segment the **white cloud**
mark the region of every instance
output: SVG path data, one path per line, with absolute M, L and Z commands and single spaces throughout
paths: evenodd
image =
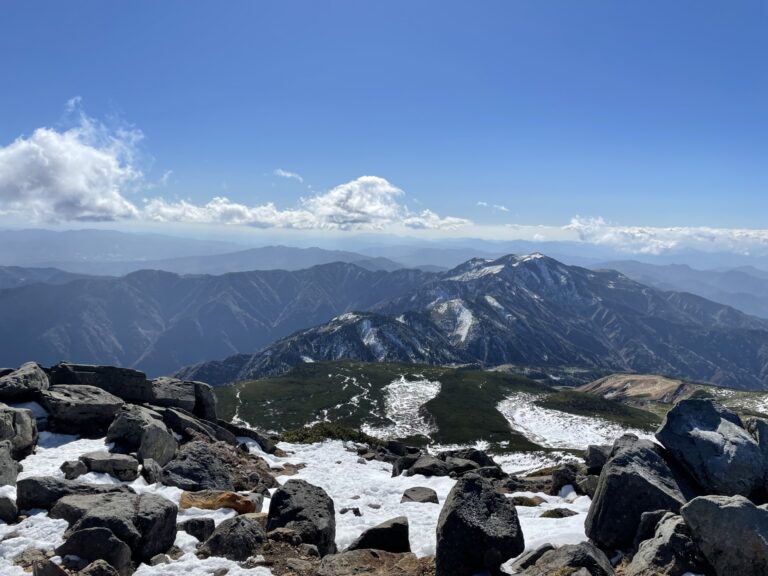
M 487 202 L 483 201 L 478 201 L 476 206 L 487 207 L 490 205 Z
M 137 217 L 138 209 L 123 196 L 123 192 L 142 179 L 142 173 L 134 164 L 136 144 L 143 138 L 140 131 L 123 129 L 115 131 L 108 130 L 102 125 L 80 112 L 78 125 L 66 131 L 60 131 L 50 128 L 39 128 L 27 137 L 20 137 L 0 150 L 0 211 L 34 221 L 107 221 Z M 67 112 L 75 112 L 80 104 L 79 96 L 67 102 Z
M 273 171 L 274 175 L 284 178 L 297 180 L 301 183 L 305 182 L 304 181 L 303 177 L 297 173 L 285 170 L 278 168 Z
M 768 229 L 734 229 L 703 227 L 669 227 L 623 226 L 608 223 L 602 218 L 584 218 L 577 216 L 562 229 L 575 232 L 581 241 L 602 245 L 607 245 L 629 253 L 659 254 L 680 249 L 690 248 L 707 251 L 718 251 L 744 253 L 756 248 L 764 249 L 768 247 Z
M 502 205 L 493 205 L 493 208 L 500 211 L 505 212 L 509 212 L 509 210 L 506 206 Z
M 430 210 L 426 209 L 417 215 L 408 216 L 402 220 L 403 225 L 409 228 L 418 229 L 441 230 L 450 230 L 464 227 L 470 225 L 472 222 L 466 219 L 455 217 L 446 217 L 442 218 Z

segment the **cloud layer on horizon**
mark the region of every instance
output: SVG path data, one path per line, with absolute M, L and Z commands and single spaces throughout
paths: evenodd
M 66 131 L 40 127 L 27 137 L 20 137 L 0 150 L 0 215 L 19 216 L 31 221 L 42 222 L 145 220 L 149 221 L 224 224 L 269 228 L 336 230 L 381 230 L 393 226 L 417 229 L 453 229 L 471 224 L 466 218 L 441 217 L 429 210 L 412 214 L 400 200 L 405 193 L 382 177 L 364 176 L 337 186 L 328 191 L 300 199 L 296 207 L 281 209 L 271 202 L 250 206 L 219 195 L 204 204 L 183 200 L 167 200 L 162 197 L 145 198 L 141 207 L 126 197 L 126 191 L 149 190 L 157 187 L 146 182 L 136 162 L 136 146 L 143 136 L 139 130 L 111 130 L 80 111 L 80 98 L 67 102 L 67 113 L 78 113 L 78 124 Z M 297 173 L 276 169 L 274 175 L 303 182 L 303 178 Z

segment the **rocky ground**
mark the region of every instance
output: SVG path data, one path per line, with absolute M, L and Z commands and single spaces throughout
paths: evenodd
M 206 384 L 163 378 L 149 381 L 142 373 L 125 369 L 62 364 L 46 370 L 33 363 L 0 372 L 0 501 L 0 573 L 17 576 L 31 572 L 38 576 L 210 575 L 341 576 L 360 574 L 407 576 L 465 576 L 480 574 L 654 576 L 658 574 L 755 575 L 768 573 L 768 421 L 755 418 L 746 421 L 709 399 L 687 399 L 672 408 L 653 441 L 624 434 L 611 445 L 590 445 L 583 457 L 526 475 L 520 471 L 537 467 L 527 456 L 496 458 L 474 447 L 431 452 L 392 441 L 369 445 L 337 440 L 313 444 L 288 444 L 217 419 L 214 395 Z

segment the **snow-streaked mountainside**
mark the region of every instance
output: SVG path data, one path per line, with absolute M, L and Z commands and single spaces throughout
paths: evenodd
M 243 355 L 185 369 L 181 374 L 218 384 L 275 374 L 309 358 L 315 361 L 345 358 L 414 361 L 442 364 L 449 358 L 456 362 L 475 362 L 485 366 L 508 364 L 547 367 L 567 366 L 603 370 L 662 374 L 745 389 L 768 389 L 768 321 L 746 315 L 732 308 L 687 293 L 665 292 L 642 285 L 615 271 L 594 271 L 564 264 L 538 253 L 524 256 L 509 255 L 495 260 L 473 259 L 445 273 L 425 278 L 423 283 L 372 306 L 376 326 L 402 324 L 399 338 L 383 337 L 393 330 L 381 330 L 382 336 L 363 338 L 363 315 L 338 317 L 328 324 L 306 330 L 278 342 L 249 357 Z

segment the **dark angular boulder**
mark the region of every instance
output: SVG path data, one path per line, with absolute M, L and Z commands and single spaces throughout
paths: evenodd
M 148 484 L 160 483 L 162 480 L 163 469 L 156 461 L 150 458 L 142 460 L 141 476 L 145 479 Z
M 424 503 L 431 503 L 438 504 L 439 502 L 437 494 L 433 489 L 426 487 L 412 487 L 405 490 L 401 499 L 401 503 L 409 502 Z
M 687 499 L 675 475 L 659 452 L 660 448 L 648 441 L 638 441 L 621 450 L 609 460 L 602 470 L 595 495 L 585 522 L 585 532 L 601 549 L 626 549 L 631 548 L 642 513 L 661 509 L 677 512 Z
M 763 507 L 758 507 L 742 496 L 721 496 L 713 495 L 695 498 L 681 508 L 681 514 L 695 542 L 717 576 L 754 576 L 765 575 L 768 564 L 768 511 Z
M 99 484 L 87 484 L 64 479 L 45 476 L 46 477 L 30 477 L 17 481 L 17 505 L 20 510 L 45 509 L 50 510 L 57 501 L 65 496 L 77 494 L 84 495 L 115 493 L 134 494 L 133 490 L 125 485 Z
M 200 546 L 199 551 L 203 556 L 216 556 L 223 557 L 236 561 L 243 561 L 260 553 L 261 548 L 267 539 L 263 525 L 256 519 L 245 516 L 236 516 L 219 524 L 208 539 Z
M 298 533 L 303 543 L 316 545 L 321 555 L 331 554 L 336 551 L 335 538 L 336 529 L 334 502 L 323 489 L 302 480 L 289 480 L 273 494 L 270 503 L 267 526 L 269 532 L 278 528 L 288 528 Z
M 222 428 L 226 429 L 237 437 L 244 437 L 255 441 L 263 451 L 269 454 L 274 454 L 277 448 L 277 443 L 271 438 L 265 434 L 253 429 L 231 423 L 221 419 L 217 419 L 217 424 Z
M 599 475 L 602 468 L 607 462 L 610 457 L 612 449 L 612 446 L 604 445 L 589 445 L 585 453 L 585 462 L 588 474 Z
M 766 461 L 758 444 L 746 430 L 737 414 L 710 400 L 704 399 L 688 399 L 680 402 L 668 412 L 662 425 L 656 433 L 657 438 L 671 454 L 699 484 L 705 493 L 712 494 L 749 496 L 763 490 L 766 478 Z
M 507 560 L 520 554 L 524 549 L 524 539 L 515 508 L 510 500 L 496 491 L 490 481 L 473 474 L 467 474 L 458 480 L 448 496 L 441 511 L 437 527 L 436 576 L 450 576 L 488 571 L 494 576 L 500 575 L 500 565 Z
M 347 548 L 347 550 L 370 549 L 382 550 L 395 553 L 404 552 L 410 552 L 409 529 L 409 525 L 407 517 L 402 516 L 384 522 L 365 531 Z
M 173 460 L 164 466 L 162 476 L 162 483 L 171 486 L 175 486 L 188 491 L 196 491 L 208 489 L 225 490 L 233 491 L 234 487 L 225 464 L 216 454 L 209 444 L 202 441 L 192 441 L 182 446 Z
M 630 563 L 625 569 L 626 576 L 655 576 L 659 574 L 674 576 L 681 576 L 687 572 L 692 573 L 706 573 L 710 571 L 707 563 L 696 545 L 693 541 L 689 530 L 681 516 L 670 513 L 666 513 L 659 522 L 652 537 L 642 542 L 637 552 Z
M 178 524 L 178 530 L 184 531 L 198 539 L 201 543 L 209 538 L 215 529 L 215 524 L 213 519 L 209 518 L 192 518 Z
M 161 415 L 150 409 L 134 405 L 125 405 L 119 411 L 107 431 L 107 441 L 115 444 L 114 451 L 128 454 L 135 452 L 140 460 L 151 459 L 162 466 L 168 463 L 176 453 L 177 443 L 173 435 L 168 429 L 162 419 Z
M 120 576 L 119 572 L 104 560 L 96 560 L 81 570 L 78 574 L 78 576 Z
M 124 402 L 119 398 L 99 388 L 85 385 L 56 385 L 41 393 L 40 400 L 42 405 L 49 413 L 49 417 L 53 428 L 60 432 L 77 434 L 88 437 L 99 437 L 105 434 L 114 417 Z
M 412 454 L 414 455 L 409 454 L 398 458 L 392 464 L 392 477 L 396 477 L 399 476 L 410 469 L 419 459 L 420 455 Z
M 204 436 L 213 441 L 222 441 L 232 445 L 237 445 L 238 443 L 236 436 L 228 430 L 221 427 L 216 423 L 203 420 L 195 416 L 191 413 L 179 408 L 165 408 L 156 410 L 162 414 L 164 421 L 168 428 L 180 435 L 185 442 L 194 438 L 195 434 Z
M 602 551 L 592 544 L 585 542 L 575 545 L 565 545 L 546 552 L 538 559 L 534 565 L 527 568 L 522 572 L 522 576 L 532 576 L 577 575 L 579 569 L 585 569 L 590 576 L 614 576 L 614 571 L 608 558 Z
M 16 485 L 17 476 L 21 469 L 21 466 L 14 460 L 11 441 L 4 440 L 0 442 L 0 486 L 7 485 Z
M 323 558 L 316 572 L 304 572 L 308 574 L 316 574 L 316 576 L 413 576 L 431 573 L 423 561 L 411 553 L 394 553 L 371 549 L 360 549 L 362 550 L 347 551 L 337 554 L 328 555 Z
M 549 494 L 557 496 L 563 488 L 568 485 L 576 487 L 578 474 L 578 468 L 574 463 L 570 463 L 559 464 L 552 472 L 552 483 Z
M 60 470 L 64 473 L 64 478 L 67 480 L 73 480 L 85 474 L 89 471 L 85 463 L 81 460 L 74 461 L 66 461 L 60 466 Z
M 102 559 L 115 568 L 120 576 L 129 576 L 133 571 L 131 559 L 131 551 L 127 544 L 118 538 L 108 529 L 104 527 L 94 527 L 74 531 L 67 538 L 65 542 L 56 549 L 56 553 L 61 556 L 75 556 L 88 561 L 92 561 Z
M 48 559 L 44 560 L 39 560 L 34 562 L 32 568 L 32 576 L 70 576 L 61 566 Z
M 0 377 L 0 401 L 5 402 L 16 402 L 36 399 L 38 393 L 49 388 L 49 378 L 39 365 L 33 362 L 29 362 L 24 364 L 18 369 Z
M 450 472 L 448 465 L 443 461 L 431 455 L 422 455 L 407 469 L 406 474 L 408 476 L 421 475 L 429 477 L 434 476 L 448 476 Z
M 192 384 L 194 388 L 195 400 L 195 406 L 192 412 L 198 417 L 213 423 L 217 423 L 217 400 L 212 387 L 208 384 L 194 381 Z
M 5 440 L 10 440 L 12 447 L 12 454 L 15 459 L 20 460 L 32 453 L 37 442 L 38 434 L 37 421 L 30 410 L 10 407 L 0 404 L 0 441 Z
M 85 464 L 89 471 L 99 473 L 106 473 L 117 478 L 122 481 L 133 481 L 138 477 L 139 465 L 138 461 L 132 456 L 125 454 L 115 454 L 105 451 L 96 451 L 81 455 L 79 459 Z
M 107 528 L 130 547 L 132 558 L 137 561 L 145 561 L 160 553 L 167 551 L 174 543 L 176 531 L 177 508 L 172 502 L 154 494 L 98 494 L 64 496 L 54 505 L 49 514 L 53 518 L 61 518 L 67 521 L 72 532 L 88 528 Z
M 0 496 L 0 521 L 10 524 L 16 522 L 18 515 L 18 510 L 15 501 L 6 496 Z

